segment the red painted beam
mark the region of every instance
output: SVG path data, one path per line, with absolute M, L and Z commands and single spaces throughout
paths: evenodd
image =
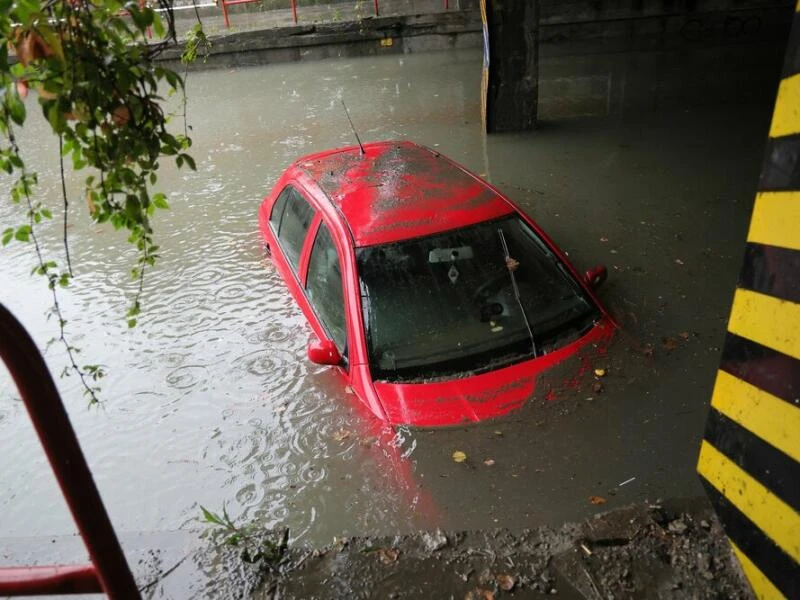
M 52 377 L 36 345 L 20 323 L 4 306 L 0 303 L 0 356 L 14 380 L 70 510 L 94 565 L 103 591 L 112 599 L 141 598 L 127 563 Z
M 0 568 L 0 595 L 20 596 L 27 595 L 68 594 L 94 594 L 103 592 L 93 564 L 85 565 L 65 565 L 26 567 L 8 567 Z

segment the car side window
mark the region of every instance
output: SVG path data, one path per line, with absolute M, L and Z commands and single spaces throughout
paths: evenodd
M 308 230 L 315 213 L 314 209 L 294 187 L 288 186 L 280 196 L 286 195 L 284 206 L 280 219 L 277 232 L 280 244 L 292 268 L 297 271 L 301 252 Z M 282 201 L 280 197 L 276 203 L 277 210 L 277 203 Z
M 286 204 L 287 199 L 291 194 L 294 188 L 287 186 L 283 190 L 278 197 L 275 203 L 274 203 L 270 217 L 270 224 L 277 235 L 280 227 L 281 218 Z
M 344 356 L 346 345 L 346 329 L 341 269 L 336 249 L 327 227 L 323 221 L 319 227 L 310 256 L 306 286 L 307 295 L 314 310 L 333 341 Z

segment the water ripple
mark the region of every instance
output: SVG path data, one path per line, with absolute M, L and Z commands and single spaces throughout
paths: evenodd
M 181 390 L 186 390 L 200 385 L 206 381 L 207 373 L 207 367 L 202 365 L 184 365 L 170 372 L 166 378 L 166 382 L 170 387 Z

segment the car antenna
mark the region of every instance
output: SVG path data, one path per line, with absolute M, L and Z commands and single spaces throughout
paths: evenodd
M 354 126 L 350 117 L 349 112 L 343 99 L 340 98 L 343 107 L 346 115 L 350 124 L 352 130 L 360 148 L 361 154 L 363 155 L 365 154 L 365 150 L 356 130 Z

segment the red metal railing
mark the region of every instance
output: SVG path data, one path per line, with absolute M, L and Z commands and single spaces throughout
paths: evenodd
M 0 303 L 0 355 L 16 384 L 67 503 L 88 551 L 92 564 L 30 567 L 0 567 L 0 596 L 17 595 L 84 593 L 105 593 L 112 599 L 139 599 L 140 595 L 60 397 L 45 363 L 33 341 L 18 320 Z

